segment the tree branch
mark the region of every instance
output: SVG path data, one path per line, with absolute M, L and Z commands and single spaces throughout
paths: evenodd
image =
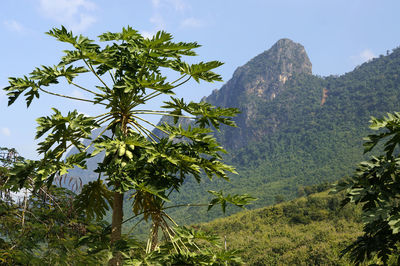
M 96 102 L 95 102 L 91 100 L 83 99 L 69 96 L 55 93 L 42 89 L 44 88 L 39 87 L 39 91 L 40 90 L 45 93 L 55 96 L 66 98 L 68 99 L 81 101 L 88 102 L 95 104 L 96 104 Z M 98 103 L 98 104 L 107 105 L 103 103 L 102 103 Z
M 77 84 L 73 82 L 70 83 L 75 86 L 76 86 L 76 87 L 81 89 L 85 91 L 93 94 L 97 96 L 103 96 L 86 88 L 84 88 L 84 87 Z

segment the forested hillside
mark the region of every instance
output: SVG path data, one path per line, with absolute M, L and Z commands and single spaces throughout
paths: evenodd
M 218 180 L 211 182 L 207 180 L 198 186 L 194 180 L 188 180 L 183 191 L 176 200 L 182 203 L 194 201 L 208 201 L 205 191 L 222 189 L 231 193 L 250 193 L 259 199 L 252 208 L 270 205 L 277 196 L 287 200 L 303 195 L 302 187 L 325 182 L 333 182 L 354 172 L 356 163 L 362 160 L 362 138 L 370 133 L 368 126 L 370 116 L 380 117 L 389 112 L 400 110 L 400 49 L 394 49 L 392 53 L 372 60 L 341 76 L 319 77 L 308 73 L 308 63 L 301 49 L 290 41 L 278 42 L 280 49 L 270 48 L 279 52 L 285 60 L 272 55 L 270 50 L 258 56 L 239 69 L 221 90 L 204 99 L 218 105 L 220 99 L 239 97 L 226 103 L 237 103 L 236 107 L 241 108 L 242 114 L 235 120 L 242 128 L 224 128 L 218 137 L 230 153 L 224 158 L 238 169 L 239 175 L 231 175 L 231 183 L 223 183 Z M 249 73 L 252 67 L 269 69 L 278 64 L 303 65 L 303 71 L 278 72 L 286 67 L 275 68 L 276 72 L 265 72 L 275 77 L 265 77 L 257 82 L 243 77 L 244 73 Z M 216 217 L 218 213 L 208 213 L 197 208 L 187 208 L 180 211 L 184 222 L 195 222 Z M 250 101 L 240 99 L 244 95 L 249 99 L 249 93 L 258 90 L 245 89 L 247 82 L 254 83 L 266 93 L 253 94 L 251 101 L 252 108 L 244 108 Z M 280 83 L 261 84 L 277 77 L 281 77 L 286 72 L 287 79 L 280 78 Z M 244 94 L 236 93 L 238 86 L 245 90 Z M 300 51 L 298 56 L 284 49 Z M 239 209 L 230 209 L 231 214 Z M 275 94 L 272 98 L 268 91 Z M 303 60 L 301 64 L 295 60 Z
M 206 224 L 198 225 L 201 229 L 216 233 L 222 237 L 226 237 L 227 249 L 238 249 L 242 251 L 241 255 L 246 265 L 349 265 L 350 262 L 347 257 L 340 258 L 340 252 L 361 234 L 362 226 L 360 216 L 360 209 L 353 206 L 340 207 L 340 195 L 329 195 L 327 191 L 268 207 L 239 213 L 226 218 L 221 218 Z

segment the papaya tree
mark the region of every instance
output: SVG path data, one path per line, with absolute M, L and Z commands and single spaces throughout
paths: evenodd
M 178 191 L 186 178 L 190 177 L 200 181 L 202 177 L 228 179 L 228 173 L 235 173 L 234 168 L 222 162 L 222 155 L 225 151 L 212 135 L 213 130 L 219 130 L 220 125 L 236 126 L 230 118 L 237 113 L 237 109 L 215 107 L 205 102 L 187 102 L 174 96 L 174 90 L 191 80 L 209 82 L 222 81 L 220 76 L 212 71 L 223 63 L 214 61 L 189 64 L 183 61 L 184 57 L 197 55 L 194 50 L 200 46 L 195 42 L 173 42 L 171 34 L 160 31 L 151 38 L 145 38 L 131 27 L 123 28 L 122 32 L 114 33 L 107 32 L 99 36 L 100 44 L 82 35 L 76 36 L 62 27 L 50 30 L 47 34 L 73 47 L 65 52 L 59 63 L 53 66 L 42 66 L 33 70 L 28 76 L 9 78 L 9 85 L 4 89 L 7 93 L 10 105 L 23 96 L 28 107 L 43 93 L 104 108 L 104 112 L 89 117 L 76 110 L 63 114 L 54 107 L 51 115 L 38 118 L 36 138 L 41 139 L 37 151 L 42 156 L 40 160 L 28 160 L 13 169 L 12 180 L 16 186 L 21 186 L 33 175 L 35 187 L 52 184 L 55 177 L 64 175 L 73 167 L 86 168 L 86 161 L 95 156 L 103 156 L 95 171 L 98 175 L 97 179 L 85 185 L 75 199 L 76 208 L 90 218 L 102 219 L 111 206 L 112 215 L 110 245 L 115 250 L 110 265 L 121 265 L 122 255 L 119 251 L 124 220 L 123 211 L 124 198 L 128 191 L 133 200 L 132 207 L 134 213 L 152 221 L 151 234 L 145 251 L 149 254 L 159 246 L 157 239 L 160 228 L 166 240 L 172 240 L 179 234 L 170 226 L 173 221 L 164 211 L 171 192 Z M 69 85 L 81 90 L 91 97 L 83 98 L 55 92 L 54 88 L 63 78 Z M 217 197 L 209 205 L 232 203 L 241 206 L 252 199 L 247 196 L 234 196 L 224 197 L 222 193 L 213 192 Z M 142 116 L 151 114 L 173 117 L 174 123 L 155 125 Z M 163 95 L 171 97 L 157 110 L 146 109 L 146 102 Z M 98 84 L 93 87 L 86 87 L 76 82 L 76 77 L 86 75 Z M 185 128 L 178 123 L 181 118 L 190 119 L 189 125 Z M 80 152 L 65 157 L 70 147 L 74 147 Z M 174 80 L 168 78 L 165 73 L 174 73 Z M 154 134 L 151 128 L 155 128 L 163 134 Z M 95 128 L 100 133 L 93 135 Z M 174 246 L 176 251 L 180 251 L 179 247 Z

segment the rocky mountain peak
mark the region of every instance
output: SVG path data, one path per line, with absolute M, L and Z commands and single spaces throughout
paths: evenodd
M 239 98 L 248 97 L 256 97 L 266 101 L 272 100 L 285 88 L 283 86 L 292 75 L 301 73 L 312 74 L 312 65 L 304 48 L 301 44 L 296 43 L 289 39 L 285 38 L 278 41 L 268 50 L 258 55 L 242 66 L 237 69 L 234 73 L 232 79 L 227 82 L 221 89 L 214 92 L 205 100 L 215 105 L 226 107 L 236 107 L 240 108 L 240 103 Z
M 301 44 L 293 42 L 292 40 L 285 38 L 276 42 L 269 50 L 265 52 L 269 58 L 276 62 L 270 62 L 277 65 L 281 68 L 279 70 L 288 74 L 301 73 L 312 74 L 312 65 L 306 52 L 304 47 Z
M 220 90 L 216 90 L 204 100 L 216 106 L 225 107 L 237 107 L 242 112 L 234 119 L 239 127 L 234 133 L 241 141 L 230 142 L 226 140 L 229 147 L 241 147 L 248 141 L 260 139 L 265 132 L 260 132 L 254 129 L 252 123 L 259 114 L 259 106 L 271 104 L 277 96 L 285 90 L 285 84 L 290 77 L 299 74 L 312 74 L 312 65 L 306 52 L 302 45 L 285 38 L 278 41 L 269 49 L 258 55 L 242 66 L 235 71 L 232 77 Z M 278 122 L 270 122 L 269 130 L 276 130 Z M 231 131 L 229 129 L 224 135 L 229 135 Z

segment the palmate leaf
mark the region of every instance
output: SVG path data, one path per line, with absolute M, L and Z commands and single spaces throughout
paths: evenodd
M 181 116 L 183 111 L 188 113 L 196 117 L 195 122 L 198 126 L 203 127 L 212 126 L 218 130 L 221 124 L 223 124 L 234 127 L 236 126 L 235 122 L 230 118 L 236 116 L 240 111 L 236 108 L 225 108 L 215 107 L 208 103 L 204 102 L 197 103 L 191 102 L 188 104 L 185 103 L 183 99 L 179 99 L 174 97 L 170 97 L 171 101 L 165 101 L 162 108 L 169 109 L 174 109 L 170 113 L 178 116 L 174 119 L 174 123 L 177 123 L 179 116 Z
M 84 185 L 80 194 L 76 196 L 74 200 L 74 204 L 78 212 L 84 212 L 89 219 L 97 218 L 97 220 L 101 220 L 109 209 L 109 206 L 112 206 L 112 199 L 113 193 L 104 185 L 102 180 L 98 179 L 98 180 L 90 182 Z
M 239 110 L 235 108 L 226 108 L 214 107 L 207 103 L 203 102 L 194 107 L 189 105 L 189 109 L 193 108 L 192 114 L 197 116 L 195 123 L 202 127 L 208 126 L 212 126 L 216 129 L 219 130 L 221 123 L 232 127 L 236 127 L 236 123 L 229 117 L 237 116 L 235 115 L 239 113 Z
M 48 32 L 45 34 L 47 34 L 54 37 L 58 40 L 63 42 L 67 42 L 71 44 L 75 45 L 77 41 L 77 37 L 73 35 L 72 31 L 70 31 L 68 32 L 66 28 L 63 26 L 61 26 L 61 29 L 54 28 Z
M 35 82 L 30 79 L 26 76 L 22 78 L 9 77 L 9 82 L 10 86 L 5 87 L 4 89 L 7 93 L 8 99 L 9 99 L 8 104 L 9 106 L 13 104 L 21 94 L 25 92 L 27 107 L 29 107 L 34 97 L 39 98 L 39 93 L 38 91 L 39 85 Z M 27 92 L 25 91 L 28 90 Z
M 82 59 L 85 58 L 80 51 L 76 50 L 64 50 L 65 56 L 64 55 L 61 59 L 61 62 L 57 65 L 62 66 L 68 65 L 72 63 Z
M 174 230 L 176 234 L 172 240 L 176 242 L 181 241 L 188 244 L 192 245 L 198 240 L 203 240 L 215 246 L 216 247 L 221 248 L 221 244 L 219 236 L 214 234 L 199 230 L 185 226 L 178 226 L 180 227 L 175 227 Z
M 150 75 L 144 75 L 141 77 L 135 79 L 135 82 L 142 87 L 151 89 L 162 92 L 166 94 L 174 94 L 172 90 L 173 86 L 169 83 L 165 82 L 166 78 L 159 74 L 153 73 Z M 130 80 L 132 81 L 132 77 Z
M 42 66 L 42 68 L 37 68 L 32 72 L 30 74 L 30 78 L 33 80 L 39 80 L 38 85 L 41 86 L 47 86 L 51 84 L 57 84 L 58 82 L 57 78 L 61 77 L 65 77 L 69 84 L 70 83 L 71 83 L 73 79 L 81 73 L 84 73 L 90 71 L 83 67 L 75 67 L 71 66 L 67 67 L 63 66 L 54 66 L 52 67 Z
M 218 61 L 211 61 L 206 63 L 202 62 L 201 62 L 197 64 L 193 64 L 190 66 L 190 70 L 188 74 L 192 76 L 194 80 L 198 82 L 202 80 L 209 82 L 218 81 L 222 81 L 222 77 L 219 75 L 211 71 L 211 70 L 223 65 L 223 63 Z
M 143 39 L 143 37 L 139 34 L 140 33 L 129 26 L 125 28 L 123 28 L 121 33 L 113 33 L 109 32 L 102 34 L 98 36 L 100 41 L 130 41 Z
M 157 148 L 156 151 L 151 153 L 149 158 L 148 163 L 159 163 L 158 158 L 165 160 L 179 168 L 183 173 L 190 173 L 195 177 L 198 182 L 201 178 L 201 169 L 211 180 L 213 176 L 216 176 L 228 180 L 228 173 L 238 174 L 233 167 L 222 163 L 220 154 L 226 151 L 221 147 L 213 136 L 209 134 L 210 129 L 206 128 L 198 128 L 189 126 L 187 130 L 180 126 L 174 127 L 170 125 L 166 124 L 159 127 L 170 133 L 169 143 L 163 143 L 162 146 L 166 147 L 171 144 L 170 148 L 164 149 Z M 183 142 L 174 143 L 175 140 L 183 138 Z
M 170 141 L 183 138 L 189 139 L 192 141 L 197 141 L 204 142 L 208 144 L 212 144 L 211 143 L 216 140 L 210 134 L 208 134 L 212 132 L 212 130 L 208 128 L 203 128 L 193 127 L 189 125 L 186 130 L 182 125 L 173 126 L 167 123 L 165 123 L 161 125 L 160 124 L 159 129 L 170 133 L 168 137 Z
M 9 99 L 8 105 L 12 105 L 20 95 L 25 92 L 27 106 L 29 107 L 32 102 L 34 98 L 39 98 L 39 91 L 41 86 L 48 86 L 52 84 L 59 84 L 58 78 L 65 77 L 70 84 L 74 78 L 81 73 L 89 71 L 83 67 L 76 67 L 70 66 L 66 68 L 65 66 L 55 66 L 51 67 L 43 66 L 41 68 L 37 68 L 32 72 L 31 72 L 29 77 L 25 76 L 22 78 L 15 78 L 13 77 L 9 78 L 9 86 L 3 89 L 7 92 Z
M 382 119 L 374 118 L 376 117 L 371 117 L 370 124 L 371 122 L 370 128 L 374 130 L 378 130 L 385 129 L 385 132 L 375 135 L 370 135 L 366 138 L 364 138 L 365 141 L 364 146 L 365 148 L 364 153 L 371 151 L 376 145 L 379 142 L 390 136 L 392 136 L 385 144 L 385 149 L 387 156 L 391 156 L 395 150 L 396 146 L 398 146 L 400 142 L 400 113 L 396 112 L 392 114 L 388 113 L 387 116 Z
M 201 46 L 195 42 L 188 43 L 184 42 L 175 43 L 171 42 L 172 38 L 172 35 L 163 31 L 159 31 L 150 39 L 144 39 L 143 42 L 144 46 L 149 50 L 152 49 L 150 55 L 153 57 L 163 57 L 163 56 L 179 58 L 183 55 L 188 56 L 194 56 L 197 54 L 192 50 Z
M 222 191 L 216 192 L 218 191 L 214 191 L 210 190 L 208 192 L 217 197 L 213 199 L 212 199 L 209 204 L 208 210 L 209 210 L 214 206 L 217 204 L 221 204 L 222 210 L 225 214 L 226 206 L 226 204 L 229 203 L 239 207 L 244 208 L 244 206 L 249 204 L 253 201 L 257 200 L 256 198 L 252 197 L 247 194 L 239 195 L 237 194 L 233 195 L 227 194 L 229 195 L 224 196 Z
M 69 156 L 65 159 L 65 162 L 67 165 L 76 166 L 82 169 L 86 169 L 87 168 L 86 164 L 86 160 L 92 157 L 91 156 L 89 153 L 85 152 L 81 152 L 79 153 L 73 154 Z
M 201 80 L 208 81 L 206 82 L 222 81 L 222 77 L 219 75 L 211 71 L 213 69 L 218 67 L 222 65 L 223 63 L 218 61 L 202 62 L 201 62 L 197 64 L 190 64 L 180 61 L 175 61 L 169 65 L 169 67 L 176 71 L 178 71 L 182 74 L 184 74 L 188 75 L 193 78 L 197 83 Z
M 38 152 L 42 154 L 47 153 L 53 147 L 53 152 L 54 151 L 61 151 L 59 158 L 67 149 L 67 144 L 72 143 L 79 150 L 83 149 L 84 147 L 81 140 L 90 138 L 92 130 L 99 127 L 93 118 L 80 114 L 75 110 L 67 114 L 67 116 L 63 116 L 59 110 L 53 108 L 54 114 L 51 116 L 37 118 L 39 126 L 37 127 L 36 140 L 51 130 L 51 133 L 46 136 L 45 140 L 39 143 Z M 54 144 L 58 144 L 58 146 L 54 147 L 53 146 Z
M 194 42 L 192 43 L 185 43 L 181 42 L 177 43 L 168 42 L 160 45 L 158 45 L 154 48 L 153 48 L 149 54 L 150 56 L 154 58 L 163 56 L 177 58 L 181 58 L 181 56 L 197 56 L 196 52 L 192 50 L 201 46 Z M 155 46 L 152 44 L 150 44 L 150 46 Z M 167 62 L 168 61 L 163 61 L 163 62 Z
M 98 50 L 100 46 L 96 44 L 94 44 L 94 41 L 89 39 L 86 37 L 81 35 L 79 36 L 74 36 L 72 32 L 73 31 L 67 31 L 67 29 L 63 26 L 61 26 L 61 29 L 55 28 L 51 29 L 50 31 L 45 33 L 53 37 L 62 42 L 70 43 L 71 44 L 76 48 L 82 50 Z
M 201 168 L 210 179 L 212 179 L 213 175 L 217 176 L 217 177 L 225 179 L 227 181 L 229 181 L 229 177 L 228 177 L 227 173 L 238 174 L 233 166 L 232 166 L 225 164 L 219 160 L 215 159 L 201 159 L 201 163 L 199 163 L 200 168 Z
M 17 191 L 23 188 L 32 188 L 36 190 L 40 188 L 44 185 L 51 186 L 56 176 L 61 176 L 67 173 L 68 171 L 76 166 L 82 168 L 86 168 L 85 160 L 89 157 L 84 153 L 80 153 L 72 156 L 65 161 L 61 161 L 55 158 L 55 156 L 48 156 L 51 158 L 45 158 L 41 160 L 26 160 L 22 162 L 15 163 L 13 167 L 9 172 L 9 178 L 7 186 L 14 191 Z
M 183 99 L 184 98 L 179 99 L 174 97 L 170 97 L 171 101 L 164 101 L 164 105 L 162 106 L 161 107 L 165 109 L 172 109 L 174 110 L 169 113 L 177 116 L 175 117 L 174 118 L 174 124 L 176 124 L 178 122 L 179 116 L 182 116 L 182 111 L 188 108 L 187 107 L 187 106 Z
M 148 48 L 152 49 L 156 49 L 166 43 L 172 40 L 173 38 L 172 34 L 168 33 L 164 31 L 158 31 L 151 39 L 147 38 L 143 40 L 144 45 Z

